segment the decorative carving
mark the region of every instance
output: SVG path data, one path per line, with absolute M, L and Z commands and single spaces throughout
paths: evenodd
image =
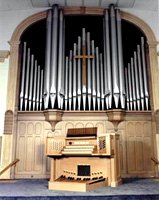
M 4 130 L 4 134 L 11 135 L 12 134 L 13 122 L 13 112 L 11 110 L 7 110 L 9 111 L 6 111 L 5 115 Z

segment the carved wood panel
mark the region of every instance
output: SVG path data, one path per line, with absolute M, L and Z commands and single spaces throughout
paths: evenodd
M 131 175 L 142 175 L 142 174 L 146 176 L 154 173 L 153 162 L 152 164 L 151 158 L 153 154 L 153 136 L 152 131 L 151 122 L 147 121 L 128 121 L 126 124 L 126 129 L 127 151 L 126 149 L 127 155 L 127 173 Z
M 17 138 L 17 142 L 16 157 L 20 159 L 20 161 L 17 165 L 15 175 L 18 178 L 23 177 L 30 178 L 46 178 L 49 171 L 50 171 L 50 167 L 47 167 L 51 165 L 47 162 L 49 162 L 45 155 L 44 144 L 45 140 L 46 142 L 46 138 L 44 135 L 44 130 L 43 123 L 45 122 L 39 121 L 19 121 L 18 123 Z

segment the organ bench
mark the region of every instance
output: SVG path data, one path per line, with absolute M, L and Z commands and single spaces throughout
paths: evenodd
M 121 183 L 120 168 L 119 143 L 119 135 L 111 133 L 97 135 L 97 127 L 89 128 L 68 129 L 67 132 L 66 137 L 62 136 L 47 137 L 46 146 L 46 155 L 51 158 L 51 177 L 49 183 L 49 189 L 57 190 L 80 191 L 85 192 L 99 187 L 110 186 L 115 187 Z

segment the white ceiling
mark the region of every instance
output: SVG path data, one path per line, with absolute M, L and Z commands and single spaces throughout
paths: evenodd
M 118 7 L 123 8 L 131 8 L 143 10 L 157 11 L 158 9 L 158 0 L 0 0 L 0 11 L 18 10 L 22 10 L 40 8 L 45 8 L 49 7 L 55 3 L 60 5 L 61 6 L 78 6 L 103 7 L 107 7 L 112 3 L 117 5 Z

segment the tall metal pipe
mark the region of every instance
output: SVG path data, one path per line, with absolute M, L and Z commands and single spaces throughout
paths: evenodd
M 74 43 L 73 52 L 73 110 L 77 109 L 76 108 L 77 96 L 77 72 L 76 61 L 76 57 L 75 59 L 77 49 L 77 45 L 78 44 Z
M 51 32 L 52 16 L 52 10 L 49 10 L 48 13 L 47 17 L 46 34 L 46 45 L 45 60 L 44 77 L 44 109 L 47 109 L 49 104 L 50 89 L 51 85 L 50 81 L 51 61 Z
M 38 65 L 37 74 L 37 84 L 36 97 L 36 110 L 39 110 L 40 100 L 40 74 L 41 68 L 40 70 L 40 65 Z
M 92 92 L 93 106 L 93 110 L 97 109 L 96 108 L 96 95 L 97 91 L 96 86 L 96 70 L 95 63 L 95 59 L 94 57 L 91 61 L 92 69 Z M 94 55 L 95 55 L 95 51 L 94 40 L 92 40 L 91 43 L 91 54 Z
M 92 89 L 91 84 L 92 84 L 91 79 L 91 61 L 89 57 L 87 60 L 87 87 L 88 101 L 88 109 L 91 110 L 91 87 Z M 87 55 L 90 56 L 90 32 L 87 32 Z
M 63 48 L 62 55 L 62 64 L 63 62 L 62 67 L 62 80 L 64 80 L 65 75 L 64 77 L 65 69 L 64 71 L 65 61 L 65 21 L 63 17 L 63 41 L 62 50 Z M 61 90 L 61 96 L 62 94 L 61 103 L 61 109 L 63 109 L 64 101 L 64 85 L 65 83 L 66 82 L 62 81 Z
M 24 88 L 25 90 L 24 86 L 25 80 L 25 75 L 26 61 L 26 55 L 27 57 L 26 50 L 26 45 L 27 45 L 25 41 L 23 44 L 23 53 L 22 68 L 22 75 L 21 82 L 20 97 L 20 110 L 22 111 L 23 107 L 24 93 Z
M 112 67 L 113 83 L 113 95 L 116 109 L 117 107 L 118 109 L 119 97 L 119 80 L 118 67 L 117 50 L 117 43 L 116 26 L 116 21 L 114 5 L 111 4 L 110 7 L 110 16 L 111 32 L 111 43 L 112 55 L 111 53 L 112 57 Z
M 73 76 L 72 78 L 73 75 L 72 70 L 73 72 L 72 67 L 72 50 L 70 50 L 69 61 L 69 80 L 68 78 L 69 82 L 69 110 L 73 109 L 72 108 L 72 101 L 73 87 L 72 89 L 73 83 Z
M 58 49 L 57 51 L 58 41 L 58 7 L 57 5 L 53 5 L 53 6 L 52 10 L 53 8 L 52 21 L 52 39 L 51 46 L 52 50 L 51 55 L 51 72 L 50 70 L 51 78 L 51 83 L 50 94 L 51 104 L 52 110 L 55 106 L 55 102 L 57 94 L 57 55 Z
M 125 78 L 126 92 L 126 98 L 127 110 L 130 110 L 130 102 L 129 91 L 128 78 L 128 71 L 126 67 L 125 70 Z
M 117 44 L 118 50 L 118 59 L 119 75 L 119 80 L 120 94 L 121 108 L 124 109 L 125 107 L 125 82 L 124 69 L 123 56 L 122 39 L 121 21 L 121 16 L 120 11 L 119 9 L 116 10 L 117 26 L 117 39 L 118 43 L 117 41 L 118 46 Z
M 33 89 L 33 112 L 35 110 L 36 106 L 36 98 L 37 84 L 37 75 L 38 71 L 37 66 L 37 60 L 35 60 L 34 74 L 34 78 Z
M 65 110 L 67 110 L 68 104 L 68 81 L 69 69 L 68 64 L 69 66 L 69 59 L 70 58 L 66 57 L 65 64 L 65 80 L 64 78 L 65 86 L 64 92 L 65 100 Z
M 139 80 L 140 90 L 141 104 L 142 110 L 144 110 L 144 93 L 143 78 L 142 72 L 141 61 L 141 56 L 140 49 L 140 45 L 137 45 L 137 61 L 139 73 Z
M 57 82 L 58 80 L 57 84 L 57 88 L 58 98 L 57 96 L 58 104 L 58 108 L 61 108 L 61 102 L 63 97 L 62 90 L 62 82 L 63 82 L 62 78 L 63 60 L 63 50 L 64 52 L 63 45 L 63 36 L 64 38 L 63 31 L 63 12 L 64 11 L 60 10 L 59 19 L 59 43 L 58 50 L 59 48 L 58 55 L 58 72 L 57 76 L 58 76 Z
M 97 102 L 98 110 L 100 110 L 100 95 L 101 97 L 100 88 L 100 72 L 99 57 L 99 50 L 97 46 L 96 49 L 96 68 L 97 82 Z
M 131 76 L 132 84 L 132 88 L 133 94 L 132 92 L 133 96 L 132 94 L 133 100 L 134 110 L 136 110 L 136 92 L 135 81 L 134 68 L 134 61 L 132 57 L 131 59 Z
M 101 96 L 101 100 L 102 110 L 104 110 L 104 77 L 103 62 L 103 58 L 101 52 L 100 54 L 100 87 L 101 91 L 100 89 Z
M 77 68 L 78 68 L 77 72 L 78 72 L 77 84 L 77 88 L 78 100 L 78 110 L 82 109 L 81 108 L 81 99 L 82 87 L 82 83 L 81 68 L 81 60 L 82 59 L 78 58 Z M 78 40 L 77 51 L 79 57 L 81 54 L 81 38 L 82 37 L 78 36 Z
M 130 106 L 130 110 L 134 109 L 133 108 L 133 97 L 132 93 L 133 95 L 132 89 L 132 85 L 131 72 L 131 68 L 130 63 L 128 63 L 128 67 L 127 72 L 128 70 L 128 80 L 129 94 L 129 98 Z
M 40 78 L 40 111 L 42 108 L 42 100 L 43 86 L 43 70 L 41 70 L 40 75 L 41 73 Z
M 30 64 L 30 48 L 28 48 L 27 55 L 27 65 L 26 74 L 25 89 L 25 112 L 27 109 L 28 99 L 29 85 L 29 78 Z
M 107 74 L 108 73 L 107 70 L 106 60 L 107 62 L 106 53 L 106 36 L 105 31 L 106 33 L 106 28 L 105 17 L 103 20 L 103 38 L 104 52 L 104 62 L 103 66 L 104 68 L 104 87 L 105 91 L 104 92 L 106 105 L 106 109 L 110 108 L 109 107 L 109 103 L 108 92 L 108 85 Z
M 147 76 L 146 65 L 145 50 L 144 42 L 144 38 L 142 36 L 141 38 L 141 49 L 142 61 L 143 73 L 144 87 L 145 100 L 146 106 L 147 111 L 148 109 L 148 103 L 149 99 L 148 84 Z
M 135 78 L 136 92 L 137 105 L 137 109 L 140 110 L 140 95 L 139 82 L 139 78 L 138 74 L 139 76 L 138 72 L 137 61 L 137 56 L 135 51 L 134 53 L 134 64 Z
M 33 99 L 33 75 L 34 61 L 34 55 L 31 55 L 31 62 L 30 73 L 30 77 L 29 92 L 29 110 L 31 110 L 32 103 Z

